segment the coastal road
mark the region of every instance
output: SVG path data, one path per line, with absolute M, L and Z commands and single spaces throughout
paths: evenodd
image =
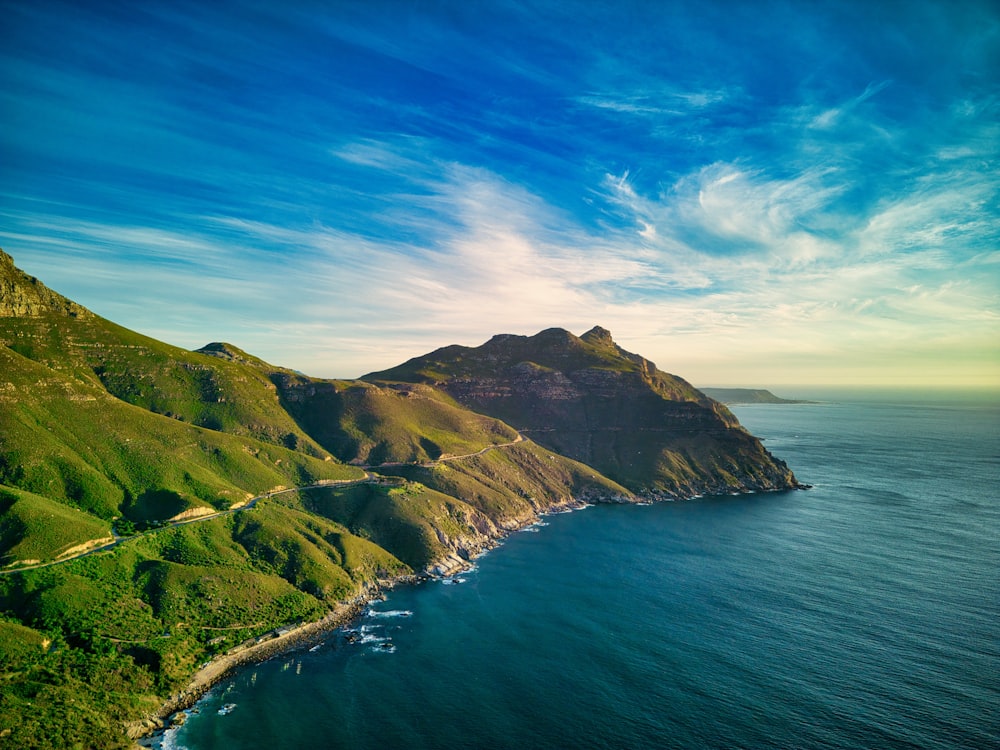
M 124 542 L 179 526 L 211 520 L 251 509 L 262 499 L 266 499 L 282 494 L 303 490 L 327 487 L 342 487 L 379 481 L 377 477 L 366 470 L 364 478 L 341 480 L 326 480 L 310 485 L 270 491 L 254 497 L 241 506 L 171 522 L 133 535 L 121 536 L 112 530 L 113 541 L 103 545 L 63 558 L 10 569 L 0 570 L 0 575 L 10 574 L 23 571 L 44 568 L 65 563 L 110 550 Z
M 323 480 L 314 484 L 271 491 L 253 497 L 243 505 L 225 510 L 175 521 L 129 536 L 119 536 L 112 528 L 113 541 L 91 549 L 63 558 L 10 569 L 0 570 L 0 575 L 4 575 L 54 566 L 110 550 L 122 543 L 143 536 L 184 525 L 202 522 L 233 514 L 254 508 L 259 501 L 283 494 L 311 489 L 349 486 L 382 481 L 381 477 L 371 473 L 371 469 L 416 465 L 427 468 L 446 462 L 476 457 L 495 449 L 508 448 L 524 441 L 524 436 L 518 433 L 516 438 L 508 443 L 492 445 L 473 453 L 443 457 L 434 461 L 419 463 L 410 463 L 402 462 L 360 466 L 366 476 L 357 479 L 335 480 Z
M 506 448 L 516 445 L 527 439 L 519 432 L 514 440 L 506 443 L 490 445 L 478 451 L 472 453 L 452 456 L 444 456 L 435 460 L 424 462 L 387 462 L 379 464 L 362 464 L 359 468 L 368 469 L 374 469 L 407 466 L 418 466 L 422 468 L 431 468 L 439 464 L 464 459 L 480 456 L 492 450 Z

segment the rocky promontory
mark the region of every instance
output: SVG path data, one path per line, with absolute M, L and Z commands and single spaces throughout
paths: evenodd
M 442 390 L 463 406 L 506 422 L 539 444 L 597 469 L 604 475 L 640 494 L 677 497 L 698 494 L 786 489 L 800 486 L 789 468 L 743 428 L 728 409 L 681 378 L 658 370 L 655 364 L 618 346 L 607 329 L 596 327 L 578 337 L 560 328 L 548 329 L 533 336 L 497 335 L 479 347 L 449 346 L 410 360 L 396 368 L 367 375 L 362 379 L 374 382 L 402 381 L 423 383 Z
M 733 405 L 762 404 L 805 404 L 816 403 L 811 401 L 778 397 L 770 391 L 765 389 L 718 387 L 701 387 L 702 392 L 722 403 Z

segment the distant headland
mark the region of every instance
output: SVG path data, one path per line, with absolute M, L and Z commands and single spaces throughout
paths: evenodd
M 787 399 L 776 396 L 771 391 L 764 389 L 734 388 L 721 388 L 701 387 L 701 391 L 715 400 L 728 405 L 767 404 L 807 404 L 816 402 L 807 400 Z

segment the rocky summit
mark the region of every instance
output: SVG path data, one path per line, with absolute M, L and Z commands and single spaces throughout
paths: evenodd
M 681 497 L 702 494 L 797 488 L 798 482 L 785 463 L 771 455 L 757 439 L 744 430 L 729 410 L 682 379 L 659 370 L 654 363 L 617 345 L 607 329 L 596 327 L 578 337 L 560 328 L 547 329 L 533 336 L 497 335 L 478 348 L 450 346 L 411 360 L 396 368 L 367 375 L 363 379 L 374 382 L 404 381 L 422 383 L 442 390 L 469 409 L 501 419 L 539 444 L 587 464 L 639 494 Z

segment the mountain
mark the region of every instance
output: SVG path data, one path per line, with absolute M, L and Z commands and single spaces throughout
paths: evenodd
M 406 382 L 419 383 L 440 389 L 467 408 L 501 419 L 543 446 L 593 467 L 638 494 L 684 497 L 700 494 L 781 489 L 798 486 L 786 464 L 770 455 L 756 438 L 747 433 L 728 409 L 678 377 L 662 372 L 651 362 L 618 346 L 607 330 L 597 326 L 579 337 L 556 327 L 531 336 L 498 335 L 479 347 L 449 346 L 410 360 L 395 368 L 366 375 L 363 380 L 379 383 Z
M 768 390 L 762 389 L 734 388 L 712 388 L 702 387 L 701 391 L 712 398 L 724 404 L 792 404 L 815 403 L 808 401 L 780 398 Z
M 0 655 L 0 740 L 13 747 L 124 747 L 123 725 L 146 717 L 150 727 L 170 695 L 175 702 L 199 664 L 221 653 L 244 659 L 247 646 L 298 623 L 315 621 L 404 577 L 451 572 L 510 532 L 536 520 L 539 513 L 585 501 L 632 501 L 639 495 L 672 496 L 798 486 L 790 471 L 741 428 L 725 407 L 638 356 L 623 351 L 599 327 L 579 338 L 555 328 L 532 337 L 498 336 L 479 349 L 451 346 L 357 382 L 311 378 L 220 342 L 190 352 L 142 335 L 104 319 L 20 271 L 0 250 Z
M 163 520 L 195 508 L 222 509 L 244 501 L 256 492 L 280 486 L 361 476 L 361 472 L 339 464 L 297 425 L 280 404 L 275 387 L 264 375 L 249 368 L 173 347 L 119 327 L 58 295 L 15 268 L 9 256 L 0 253 L 0 391 L 0 486 L 14 487 L 68 505 L 107 522 L 123 516 L 135 522 Z

